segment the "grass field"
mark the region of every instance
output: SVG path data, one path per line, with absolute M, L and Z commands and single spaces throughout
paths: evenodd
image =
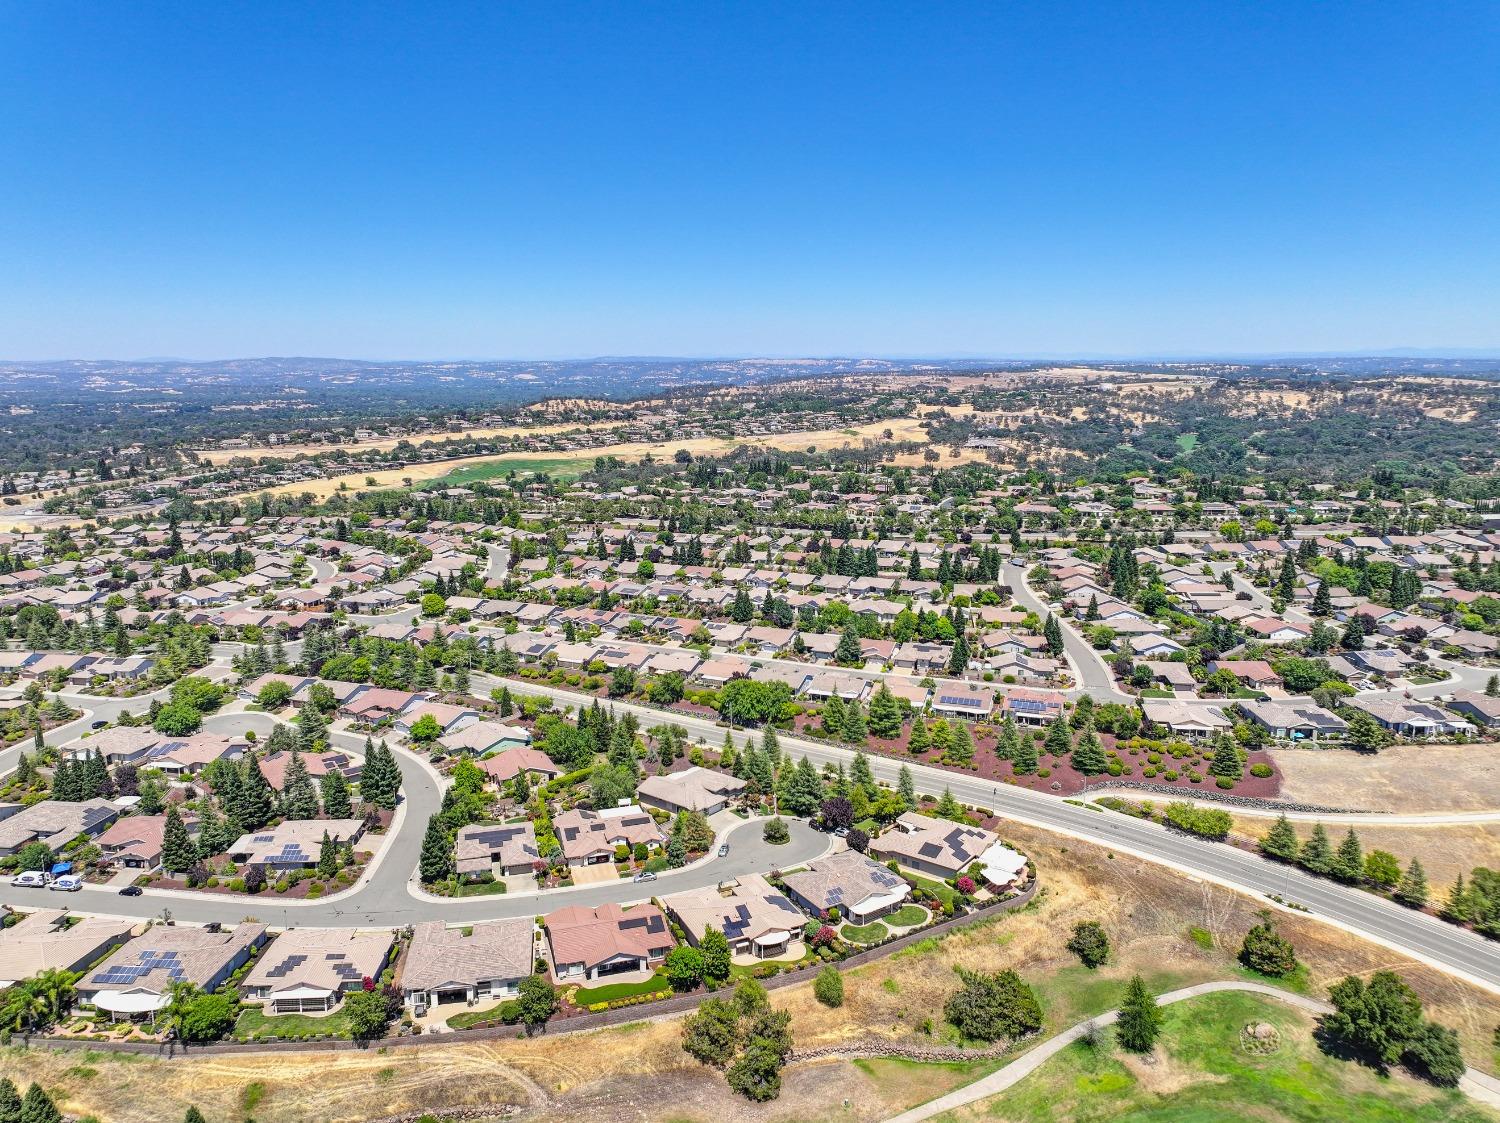
M 1323 1055 L 1313 1040 L 1314 1021 L 1306 1014 L 1260 996 L 1228 993 L 1205 996 L 1165 1008 L 1164 1034 L 1151 1060 L 1138 1059 L 1113 1048 L 1112 1033 L 1104 1030 L 1099 1046 L 1076 1042 L 1005 1093 L 937 1118 L 948 1123 L 982 1119 L 1132 1123 L 1173 1120 L 1188 1123 L 1216 1123 L 1252 1119 L 1269 1123 L 1338 1120 L 1385 1123 L 1491 1123 L 1496 1117 L 1456 1092 L 1440 1090 L 1400 1074 L 1384 1078 L 1357 1064 Z M 1241 1044 L 1241 1029 L 1262 1022 L 1275 1027 L 1280 1041 L 1270 1055 L 1254 1055 Z
M 557 480 L 570 480 L 576 478 L 592 467 L 594 460 L 592 456 L 569 459 L 554 459 L 523 455 L 519 455 L 458 468 L 446 475 L 427 481 L 421 486 L 425 489 L 437 489 L 465 486 L 472 483 L 508 477 L 513 471 L 519 475 L 528 473 L 545 474 Z

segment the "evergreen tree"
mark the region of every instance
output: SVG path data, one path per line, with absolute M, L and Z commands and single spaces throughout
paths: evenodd
M 1071 756 L 1071 763 L 1074 769 L 1084 776 L 1090 777 L 1104 773 L 1108 767 L 1107 759 L 1098 736 L 1091 727 L 1083 734 Z
M 873 799 L 878 796 L 879 790 L 871 769 L 869 758 L 863 750 L 857 750 L 854 755 L 850 773 L 852 783 L 856 785 L 863 790 L 868 798 Z
M 1331 869 L 1332 874 L 1339 880 L 1351 884 L 1356 883 L 1361 879 L 1364 869 L 1364 858 L 1361 843 L 1354 829 L 1350 827 L 1345 837 L 1341 842 L 1336 852 Z
M 1226 734 L 1220 732 L 1215 739 L 1215 748 L 1208 771 L 1215 776 L 1233 781 L 1239 781 L 1243 775 L 1243 768 L 1238 749 L 1233 739 Z
M 1128 984 L 1116 1024 L 1116 1039 L 1121 1047 L 1129 1051 L 1143 1054 L 1151 1052 L 1159 1036 L 1164 1015 L 1139 975 L 1134 975 Z
M 1043 627 L 1043 636 L 1046 642 L 1048 652 L 1051 657 L 1056 658 L 1062 654 L 1064 649 L 1064 640 L 1061 627 L 1055 616 L 1049 614 Z
M 317 792 L 299 751 L 293 749 L 286 771 L 281 796 L 281 805 L 284 817 L 290 820 L 308 820 L 316 818 L 319 810 Z M 314 707 L 307 706 L 304 711 Z
M 1425 871 L 1418 859 L 1412 858 L 1393 894 L 1394 899 L 1408 907 L 1419 909 L 1425 908 L 1429 898 L 1429 891 Z
M 1038 756 L 1035 739 L 1029 732 L 1022 732 L 1019 737 L 1012 757 L 1013 771 L 1016 775 L 1027 775 L 1034 774 L 1038 768 Z
M 339 849 L 325 828 L 322 836 L 317 867 L 317 874 L 323 878 L 330 878 L 337 873 L 339 866 Z
M 1286 862 L 1296 862 L 1301 848 L 1294 827 L 1283 813 L 1259 843 L 1260 852 L 1267 856 Z
M 367 753 L 360 779 L 360 795 L 363 803 L 389 810 L 394 809 L 398 801 L 400 782 L 400 772 L 393 753 L 383 740 L 382 741 L 370 747 L 367 741 Z
M 351 818 L 352 808 L 349 784 L 340 769 L 332 767 L 321 778 L 319 784 L 324 813 L 330 818 L 340 819 Z
M 949 788 L 945 787 L 944 791 L 936 806 L 937 815 L 942 818 L 956 820 L 962 816 L 962 808 Z
M 863 664 L 861 639 L 857 624 L 851 621 L 844 630 L 834 651 L 834 662 L 842 666 L 857 667 Z
M 920 716 L 913 719 L 908 740 L 908 751 L 915 756 L 926 751 L 931 745 L 929 730 L 924 720 Z
M 1302 849 L 1298 861 L 1302 867 L 1316 874 L 1328 874 L 1332 870 L 1334 859 L 1332 847 L 1324 827 L 1320 823 L 1315 825 L 1310 838 Z
M 967 670 L 971 655 L 969 644 L 964 635 L 960 634 L 955 639 L 947 668 L 950 675 L 960 676 Z
M 904 717 L 903 706 L 886 684 L 882 681 L 870 699 L 868 722 L 870 731 L 877 737 L 887 739 L 899 736 Z
M 260 768 L 258 758 L 252 753 L 247 756 L 243 775 L 238 786 L 236 806 L 225 808 L 236 822 L 247 832 L 259 830 L 270 820 L 273 807 L 273 793 Z
M 453 844 L 439 816 L 433 815 L 429 820 L 422 844 L 419 869 L 422 881 L 428 884 L 441 881 L 453 875 L 454 869 Z
M 178 812 L 176 805 L 172 804 L 168 809 L 165 823 L 162 856 L 162 865 L 168 872 L 183 873 L 190 869 L 197 861 L 196 849 Z
M 917 805 L 913 774 L 907 765 L 902 764 L 898 774 L 897 792 L 903 802 L 903 810 L 910 811 Z
M 62 1115 L 52 1100 L 39 1084 L 32 1082 L 24 1097 L 18 1117 L 19 1123 L 61 1123 Z
M 1064 718 L 1060 715 L 1048 725 L 1045 743 L 1046 750 L 1055 757 L 1060 757 L 1070 754 L 1072 747 L 1072 738 L 1067 724 Z
M 13 1081 L 8 1078 L 2 1078 L 0 1082 L 0 1123 L 18 1123 L 22 1106 L 22 1099 Z

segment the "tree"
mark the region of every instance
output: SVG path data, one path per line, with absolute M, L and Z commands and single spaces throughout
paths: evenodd
M 1263 975 L 1275 978 L 1284 978 L 1294 973 L 1298 966 L 1293 945 L 1276 931 L 1269 912 L 1263 912 L 1261 922 L 1251 927 L 1245 936 L 1239 955 L 1240 961 L 1247 967 Z
M 1459 1046 L 1457 1032 L 1447 1027 L 1426 1020 L 1405 1047 L 1403 1059 L 1408 1066 L 1433 1083 L 1447 1087 L 1456 1087 L 1467 1069 Z
M 702 956 L 703 974 L 705 978 L 723 980 L 729 977 L 732 959 L 730 945 L 724 933 L 711 925 L 707 925 L 698 948 Z
M 703 980 L 705 971 L 704 956 L 697 948 L 685 944 L 674 947 L 666 956 L 663 964 L 665 976 L 674 989 L 682 991 L 690 990 L 698 986 Z
M 992 1042 L 1004 1038 L 1014 1039 L 1040 1030 L 1042 1022 L 1041 1009 L 1033 991 L 1014 971 L 1004 970 L 994 975 L 954 967 L 963 983 L 944 1005 L 944 1017 L 967 1038 Z
M 1243 777 L 1243 767 L 1236 743 L 1226 734 L 1221 734 L 1216 737 L 1215 751 L 1210 762 L 1209 772 L 1215 776 L 1237 782 Z
M 1332 848 L 1325 829 L 1319 822 L 1314 827 L 1310 837 L 1302 849 L 1298 860 L 1300 865 L 1311 872 L 1322 875 L 1331 872 L 1334 860 Z
M 184 1117 L 184 1123 L 206 1123 L 205 1118 L 196 1106 L 190 1105 Z
M 528 1032 L 533 1032 L 548 1021 L 559 1007 L 555 990 L 542 975 L 532 974 L 521 980 L 516 1001 L 521 1022 L 527 1027 Z
M 876 798 L 880 792 L 872 772 L 868 757 L 864 751 L 859 750 L 855 752 L 851 766 L 850 775 L 851 782 L 863 790 L 867 798 L 872 799 Z
M 1300 849 L 1300 844 L 1293 826 L 1284 813 L 1278 818 L 1266 835 L 1259 841 L 1259 849 L 1263 855 L 1285 862 L 1296 862 Z
M 898 779 L 897 792 L 899 796 L 904 810 L 908 811 L 916 807 L 916 797 L 913 774 L 908 766 L 903 763 L 898 773 Z
M 18 1118 L 19 1123 L 61 1123 L 63 1116 L 52 1100 L 38 1083 L 32 1082 L 23 1098 Z
M 697 1013 L 684 1020 L 682 1040 L 683 1049 L 701 1063 L 723 1068 L 732 1059 L 739 1043 L 739 1012 L 731 1003 L 713 997 L 700 1004 Z
M 343 1008 L 352 1036 L 357 1040 L 373 1040 L 383 1036 L 389 1023 L 391 1012 L 385 996 L 377 990 L 356 990 L 344 999 Z
M 47 844 L 38 841 L 25 844 L 17 853 L 17 868 L 23 871 L 38 871 L 45 870 L 51 865 L 53 858 L 53 852 Z
M 22 1099 L 13 1081 L 8 1078 L 2 1078 L 0 1082 L 0 1123 L 18 1123 L 22 1106 Z
M 187 737 L 198 731 L 202 723 L 202 716 L 199 711 L 188 705 L 176 702 L 160 707 L 153 721 L 153 728 L 158 732 L 170 737 Z
M 1150 1052 L 1159 1036 L 1164 1015 L 1155 998 L 1148 990 L 1139 975 L 1134 975 L 1128 983 L 1116 1023 L 1116 1040 L 1127 1051 L 1144 1054 Z
M 284 779 L 281 795 L 281 808 L 285 819 L 301 821 L 316 818 L 319 810 L 317 790 L 311 779 L 299 749 L 294 748 L 291 752 Z
M 1046 751 L 1056 757 L 1061 757 L 1070 753 L 1073 744 L 1070 729 L 1065 719 L 1061 714 L 1048 725 L 1045 741 Z
M 435 815 L 429 818 L 420 853 L 420 871 L 422 882 L 433 883 L 454 876 L 454 863 L 452 842 L 439 816 Z
M 790 842 L 790 832 L 785 821 L 779 817 L 775 817 L 766 822 L 763 832 L 763 841 L 773 845 L 782 845 Z
M 1396 901 L 1408 907 L 1418 909 L 1425 908 L 1429 898 L 1429 891 L 1424 869 L 1419 860 L 1413 857 L 1395 890 L 1393 896 Z
M 1376 751 L 1390 744 L 1391 736 L 1373 717 L 1361 711 L 1355 711 L 1348 720 L 1345 741 L 1350 747 L 1362 751 Z
M 1078 957 L 1085 966 L 1091 969 L 1099 966 L 1106 962 L 1110 952 L 1110 943 L 1106 932 L 1098 922 L 1086 921 L 1075 925 L 1071 936 L 1065 946 Z
M 360 798 L 365 803 L 388 810 L 394 809 L 397 803 L 400 785 L 400 772 L 392 751 L 383 741 L 371 747 L 367 742 L 366 757 L 360 778 Z
M 1362 878 L 1364 870 L 1364 858 L 1361 844 L 1355 830 L 1350 826 L 1345 837 L 1341 842 L 1334 857 L 1331 872 L 1339 880 L 1351 884 L 1356 883 Z
M 1104 773 L 1108 767 L 1108 762 L 1098 735 L 1093 729 L 1089 728 L 1084 732 L 1071 756 L 1071 763 L 1074 769 L 1084 776 L 1095 776 Z
M 1022 733 L 1017 742 L 1012 757 L 1013 772 L 1017 775 L 1027 775 L 1034 774 L 1038 768 L 1038 755 L 1034 738 L 1028 733 Z
M 238 997 L 231 991 L 217 991 L 204 993 L 187 984 L 179 984 L 169 1007 L 179 1035 L 184 1041 L 198 1043 L 215 1041 L 223 1037 L 231 1028 L 239 1014 Z
M 1324 1019 L 1323 1026 L 1328 1033 L 1354 1047 L 1368 1053 L 1384 1067 L 1395 1064 L 1409 1044 L 1414 1040 L 1422 1024 L 1422 1004 L 1419 997 L 1392 971 L 1376 971 L 1367 982 L 1357 976 L 1350 976 L 1330 987 L 1330 1001 L 1336 1009 Z
M 844 630 L 834 652 L 834 661 L 837 665 L 854 667 L 863 666 L 863 661 L 861 639 L 857 624 L 851 622 Z
M 817 1000 L 827 1007 L 834 1008 L 842 1006 L 844 999 L 844 984 L 842 976 L 838 969 L 831 964 L 822 969 L 816 977 L 814 985 L 814 994 Z
M 1380 890 L 1389 890 L 1398 884 L 1403 873 L 1395 855 L 1385 850 L 1374 849 L 1365 857 L 1363 876 L 1366 882 Z
M 790 1014 L 785 1011 L 772 1010 L 766 1001 L 764 989 L 757 987 L 754 1004 L 743 1013 L 744 1023 L 741 1030 L 745 1045 L 740 1057 L 726 1069 L 726 1081 L 733 1090 L 756 1102 L 765 1102 L 775 1098 L 780 1092 L 780 1072 L 792 1052 L 792 1039 L 789 1028 Z M 739 1005 L 740 994 L 737 990 L 736 999 Z
M 413 742 L 424 745 L 434 741 L 442 734 L 442 727 L 431 713 L 425 713 L 410 726 L 409 735 Z
M 347 780 L 340 769 L 332 767 L 322 776 L 319 783 L 321 797 L 324 813 L 330 818 L 337 819 L 350 818 L 352 814 L 352 804 L 350 788 Z
M 198 858 L 195 847 L 179 814 L 176 805 L 172 804 L 168 809 L 165 823 L 162 856 L 162 865 L 168 872 L 181 873 L 185 872 L 195 864 Z
M 1060 656 L 1064 649 L 1064 640 L 1062 630 L 1055 616 L 1049 614 L 1044 624 L 1043 633 L 1049 655 L 1054 658 Z
M 256 703 L 263 709 L 269 711 L 279 710 L 291 700 L 292 690 L 288 683 L 279 679 L 273 679 L 265 684 L 260 690 L 256 697 Z

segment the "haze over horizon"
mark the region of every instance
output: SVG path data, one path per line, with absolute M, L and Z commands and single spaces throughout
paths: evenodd
M 530 5 L 438 11 L 414 5 L 192 6 L 12 5 L 0 11 L 0 142 L 12 170 L 0 184 L 0 356 L 23 362 L 99 356 L 616 356 L 1124 358 L 1500 354 L 1500 214 L 1492 195 L 1500 164 L 1500 8 L 1485 4 L 1313 6 L 1276 1 L 1253 8 L 1087 5 L 1060 12 L 953 6 L 919 13 L 884 4 L 715 10 L 677 3 L 636 10 Z

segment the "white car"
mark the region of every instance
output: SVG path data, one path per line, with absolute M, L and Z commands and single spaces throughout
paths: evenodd
M 81 877 L 69 874 L 61 876 L 55 879 L 48 888 L 52 890 L 69 892 L 81 890 L 83 883 Z
M 14 877 L 11 882 L 12 886 L 29 887 L 43 887 L 47 885 L 46 875 L 40 871 L 26 871 Z

